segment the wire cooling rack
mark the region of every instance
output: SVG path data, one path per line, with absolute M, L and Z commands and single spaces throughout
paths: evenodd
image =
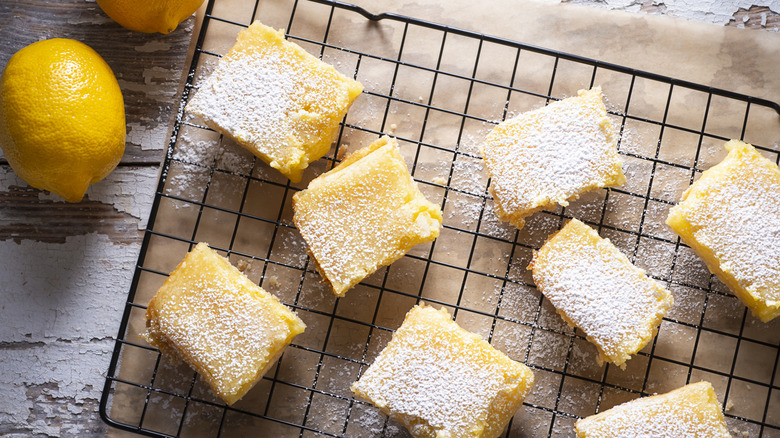
M 777 162 L 780 108 L 773 102 L 392 14 L 373 15 L 351 5 L 323 0 L 283 0 L 239 3 L 210 0 L 200 32 L 106 380 L 99 412 L 111 426 L 151 436 L 225 437 L 230 436 L 408 436 L 406 431 L 367 403 L 353 399 L 348 387 L 377 356 L 412 305 L 421 302 L 447 307 L 459 323 L 534 370 L 536 385 L 508 428 L 505 436 L 572 436 L 575 420 L 628 400 L 702 380 L 713 382 L 734 436 L 780 436 L 780 323 L 762 324 L 711 275 L 695 255 L 662 223 L 669 209 L 698 175 L 724 157 L 723 143 L 732 137 L 747 140 Z M 347 115 L 332 153 L 312 165 L 300 184 L 293 184 L 183 111 L 189 97 L 242 29 L 255 19 L 288 32 L 290 39 L 363 83 L 366 89 Z M 185 365 L 171 363 L 137 337 L 143 330 L 145 305 L 180 259 L 197 241 L 207 241 L 253 279 L 298 312 L 309 327 L 247 396 L 230 408 L 215 398 L 201 379 Z M 318 174 L 329 169 L 349 151 L 367 144 L 383 132 L 397 136 L 411 171 L 427 198 L 441 204 L 445 218 L 441 236 L 373 275 L 338 300 L 321 282 L 291 221 L 291 196 Z M 477 145 L 495 122 L 596 85 L 602 85 L 613 122 L 620 127 L 620 148 L 628 180 L 624 186 L 588 194 L 567 207 L 534 215 L 521 232 L 497 220 Z M 658 336 L 623 369 L 596 365 L 596 351 L 579 332 L 568 328 L 536 290 L 526 268 L 534 250 L 569 217 L 577 217 L 598 229 L 651 275 L 674 291 L 676 305 L 663 321 Z

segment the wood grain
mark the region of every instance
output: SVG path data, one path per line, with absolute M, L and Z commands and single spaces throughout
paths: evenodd
M 114 242 L 124 244 L 140 242 L 143 234 L 137 225 L 138 218 L 116 210 L 112 205 L 89 199 L 73 204 L 60 202 L 50 199 L 40 199 L 41 190 L 20 186 L 12 186 L 5 190 L 0 190 L 0 204 L 3 210 L 0 220 L 0 240 L 12 240 L 19 243 L 23 240 L 32 240 L 49 243 L 65 243 L 68 236 L 82 235 L 94 232 L 108 236 Z
M 740 8 L 735 14 L 733 19 L 727 25 L 736 27 L 743 26 L 744 28 L 775 31 L 780 33 L 780 14 L 772 11 L 767 6 L 752 6 L 747 9 Z

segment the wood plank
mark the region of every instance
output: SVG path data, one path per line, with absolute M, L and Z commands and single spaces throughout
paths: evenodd
M 740 8 L 734 15 L 734 19 L 729 22 L 727 26 L 741 27 L 752 29 L 768 30 L 777 32 L 780 31 L 780 13 L 773 12 L 768 6 L 758 6 L 752 5 L 748 9 Z
M 140 244 L 158 178 L 158 168 L 148 166 L 120 166 L 105 179 L 90 187 L 84 199 L 78 203 L 68 203 L 49 193 L 29 187 L 6 165 L 0 167 L 0 241 L 11 240 L 19 244 L 23 241 L 34 241 L 44 243 L 64 243 L 70 237 L 95 233 L 105 235 L 115 244 Z

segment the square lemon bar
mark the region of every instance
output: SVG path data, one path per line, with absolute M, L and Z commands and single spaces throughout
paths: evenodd
M 703 381 L 698 383 L 690 384 L 667 393 L 638 399 L 627 402 L 595 415 L 587 417 L 577 422 L 575 427 L 578 438 L 631 438 L 642 437 L 665 438 L 731 438 L 723 414 L 712 386 L 709 382 Z
M 487 137 L 481 149 L 491 180 L 491 192 L 496 202 L 496 214 L 503 220 L 511 223 L 518 228 L 523 228 L 526 217 L 539 210 L 554 208 L 558 204 L 563 206 L 583 193 L 600 188 L 617 186 L 626 182 L 616 145 L 616 136 L 602 100 L 601 89 L 597 87 L 590 90 L 579 90 L 578 96 L 551 103 L 543 108 L 523 113 L 496 126 Z
M 210 386 L 214 393 L 230 405 L 242 398 L 273 364 L 293 338 L 304 331 L 305 324 L 273 296 L 252 282 L 238 270 L 204 243 L 199 243 L 183 260 L 170 275 L 149 303 L 146 313 L 146 331 L 141 336 L 168 357 L 183 360 L 199 373 Z
M 777 165 L 757 152 L 753 146 L 733 139 L 724 145 L 729 153 L 723 161 L 704 172 L 699 179 L 683 193 L 681 202 L 670 210 L 666 223 L 703 259 L 710 270 L 762 321 L 768 322 L 780 315 L 780 172 Z
M 530 390 L 534 377 L 530 369 L 497 350 L 479 336 L 463 329 L 456 324 L 445 309 L 436 310 L 432 307 L 416 306 L 407 313 L 402 324 L 384 350 L 351 388 L 355 395 L 368 400 L 382 411 L 401 423 L 417 438 L 494 438 L 500 435 Z
M 203 119 L 208 126 L 229 137 L 293 181 L 298 182 L 309 163 L 322 157 L 329 149 L 338 131 L 338 126 L 351 104 L 362 93 L 362 85 L 338 72 L 331 66 L 311 55 L 298 45 L 285 40 L 283 32 L 275 30 L 257 21 L 239 33 L 236 44 L 219 62 L 216 68 L 187 105 L 187 111 Z
M 530 266 L 536 285 L 568 324 L 581 329 L 589 341 L 595 345 L 599 353 L 599 364 L 607 360 L 624 369 L 627 361 L 653 338 L 664 315 L 674 302 L 670 292 L 633 265 L 624 254 L 607 239 L 602 239 L 594 229 L 573 218 L 559 231 L 551 236 L 534 256 Z
M 438 236 L 442 221 L 442 214 L 439 206 L 427 201 L 413 180 L 400 153 L 396 140 L 386 136 L 355 152 L 332 170 L 312 180 L 307 189 L 296 193 L 293 198 L 294 221 L 305 241 L 320 273 L 337 296 L 343 296 L 346 291 L 382 266 L 388 265 L 401 257 L 415 245 L 432 241 Z

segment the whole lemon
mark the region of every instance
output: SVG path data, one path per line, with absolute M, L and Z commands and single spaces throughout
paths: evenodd
M 190 16 L 200 7 L 204 0 L 97 0 L 98 4 L 108 16 L 122 26 L 128 29 L 148 33 L 158 32 L 166 34 L 174 30 L 179 24 Z
M 15 172 L 31 186 L 51 191 L 70 202 L 77 202 L 82 199 L 89 185 L 103 179 L 117 166 L 124 152 L 126 130 L 123 98 L 115 76 L 104 60 L 89 46 L 71 39 L 50 39 L 31 44 L 13 55 L 0 76 L 0 144 L 7 160 Z

